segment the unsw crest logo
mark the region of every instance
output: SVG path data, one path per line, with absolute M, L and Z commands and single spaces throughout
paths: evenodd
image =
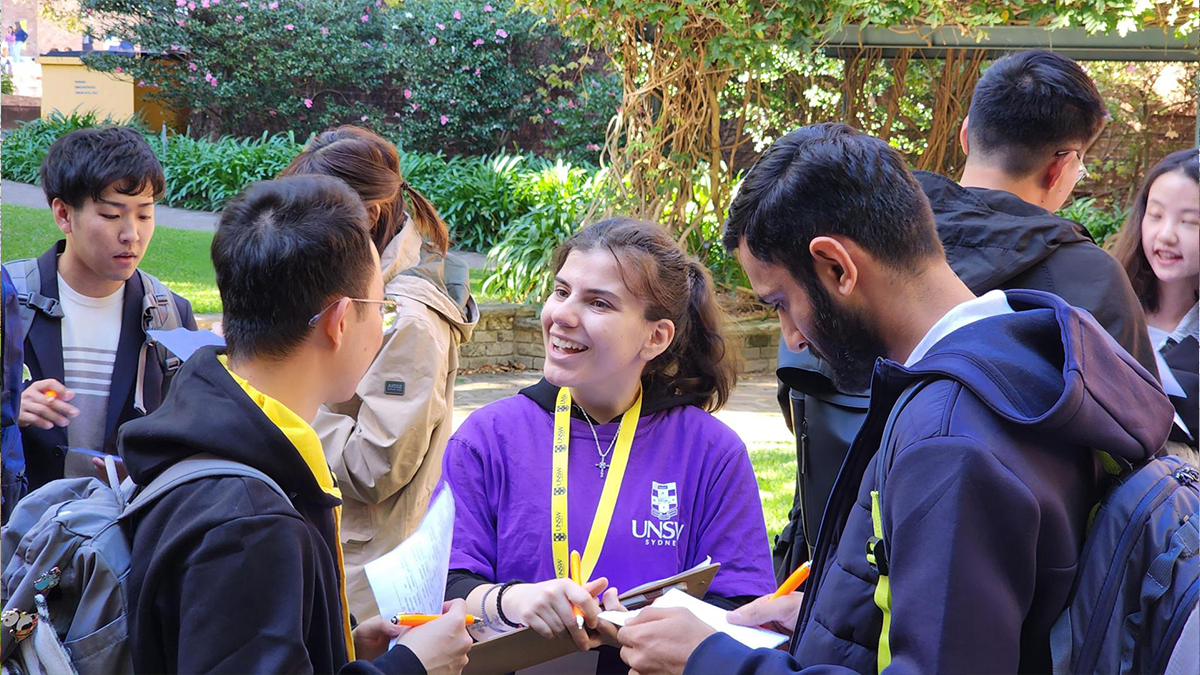
M 635 538 L 642 539 L 647 546 L 676 546 L 685 525 L 674 520 L 678 513 L 678 498 L 676 482 L 660 483 L 652 480 L 650 507 L 651 514 L 656 520 L 645 520 L 639 521 L 635 519 L 631 521 L 632 533 Z

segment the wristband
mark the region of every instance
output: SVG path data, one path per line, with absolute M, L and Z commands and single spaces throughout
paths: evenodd
M 511 587 L 522 582 L 516 580 L 512 580 L 501 585 L 497 597 L 497 613 L 500 619 L 505 625 L 515 629 L 524 627 L 521 624 L 515 623 L 506 616 L 502 608 L 502 601 L 504 593 Z
M 486 628 L 494 632 L 502 632 L 500 628 L 495 625 L 489 618 L 486 610 L 487 600 L 491 593 L 500 588 L 500 585 L 493 584 L 485 593 L 481 601 L 480 616 Z

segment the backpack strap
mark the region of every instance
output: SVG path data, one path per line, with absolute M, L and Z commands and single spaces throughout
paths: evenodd
M 135 380 L 134 408 L 143 414 L 147 412 L 144 401 L 144 382 L 146 362 L 152 350 L 162 366 L 164 382 L 167 382 L 182 365 L 183 361 L 165 350 L 148 334 L 149 330 L 171 330 L 182 326 L 182 318 L 171 292 L 160 280 L 138 268 L 137 273 L 144 289 L 141 318 L 143 332 L 147 334 L 139 355 L 137 372 Z
M 51 318 L 61 319 L 65 316 L 60 302 L 56 299 L 47 297 L 41 294 L 40 272 L 37 259 L 27 258 L 8 262 L 3 265 L 8 271 L 15 288 L 20 308 L 20 318 L 23 334 L 27 334 L 38 311 Z
M 254 478 L 261 481 L 290 503 L 291 501 L 286 492 L 271 478 L 261 471 L 246 464 L 205 453 L 199 453 L 179 461 L 162 472 L 140 491 L 130 478 L 122 486 L 121 494 L 133 496 L 118 518 L 124 519 L 147 507 L 173 489 L 183 484 L 207 477 L 225 476 Z
M 895 455 L 892 439 L 894 427 L 903 408 L 929 383 L 925 380 L 918 380 L 904 390 L 893 406 L 884 428 L 876 458 L 875 475 L 875 489 L 870 492 L 871 503 L 872 535 L 866 542 L 866 556 L 869 566 L 879 574 L 873 597 L 875 603 L 882 613 L 882 621 L 877 650 L 877 672 L 881 673 L 891 662 L 890 642 L 891 600 L 887 544 L 884 537 L 881 494 L 886 477 Z

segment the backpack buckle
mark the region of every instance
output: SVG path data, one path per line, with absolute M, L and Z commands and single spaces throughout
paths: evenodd
M 42 295 L 36 292 L 32 291 L 18 295 L 18 302 L 41 312 L 49 317 L 59 319 L 64 318 L 65 314 L 61 307 L 61 304 L 59 300 Z
M 866 555 L 867 561 L 872 570 L 876 572 L 881 576 L 888 576 L 889 570 L 887 555 L 883 545 L 884 543 L 882 538 L 871 536 L 866 543 Z
M 182 365 L 183 361 L 177 357 L 171 356 L 166 359 L 164 364 L 168 375 L 172 374 L 178 370 Z

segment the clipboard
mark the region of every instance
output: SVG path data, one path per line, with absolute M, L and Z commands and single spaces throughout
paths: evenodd
M 501 675 L 532 667 L 578 651 L 575 645 L 568 637 L 548 639 L 526 627 L 475 644 L 468 654 L 469 661 L 462 675 Z M 707 561 L 701 564 L 665 579 L 649 582 L 623 593 L 619 596 L 623 605 L 630 609 L 636 609 L 651 604 L 654 600 L 673 588 L 677 588 L 696 598 L 702 598 L 706 593 L 721 564 Z

